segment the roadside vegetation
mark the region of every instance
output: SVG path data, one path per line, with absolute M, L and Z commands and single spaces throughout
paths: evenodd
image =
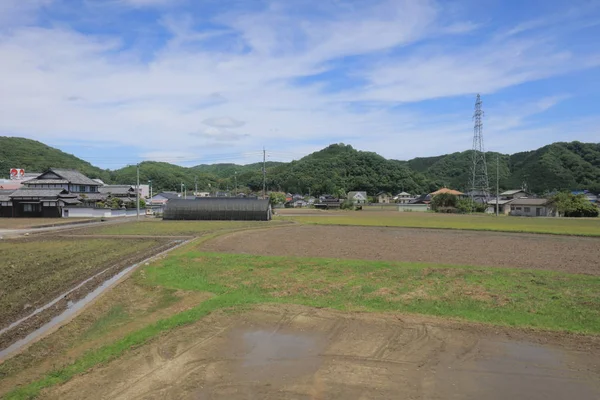
M 11 392 L 6 398 L 18 399 L 35 397 L 44 387 L 62 383 L 96 365 L 110 361 L 132 348 L 144 344 L 164 331 L 195 322 L 210 312 L 220 309 L 240 310 L 258 303 L 293 303 L 316 307 L 327 307 L 347 311 L 402 312 L 459 318 L 466 320 L 508 326 L 525 327 L 600 335 L 600 310 L 596 307 L 600 300 L 600 277 L 540 271 L 466 267 L 426 264 L 255 256 L 208 253 L 192 250 L 177 250 L 172 256 L 136 272 L 135 281 L 143 287 L 156 288 L 173 293 L 211 293 L 212 297 L 186 310 L 149 324 L 114 341 L 91 350 L 71 363 L 62 366 L 35 382 Z M 125 317 L 123 309 L 113 307 L 94 325 L 93 332 L 109 332 L 112 323 L 120 327 Z
M 600 220 L 593 218 L 586 219 L 542 218 L 515 217 L 471 214 L 467 215 L 445 214 L 423 212 L 371 211 L 359 211 L 351 213 L 331 212 L 316 216 L 280 216 L 280 220 L 293 221 L 308 224 L 369 226 L 423 228 L 473 230 L 496 231 L 587 236 L 600 236 Z
M 72 224 L 76 222 L 83 222 L 87 221 L 91 222 L 95 220 L 91 218 L 0 218 L 0 229 L 5 229 L 9 230 L 16 229 L 24 229 L 44 226 Z

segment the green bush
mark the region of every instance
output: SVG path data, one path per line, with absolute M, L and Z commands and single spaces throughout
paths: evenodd
M 431 209 L 437 212 L 441 208 L 453 207 L 456 208 L 458 204 L 458 197 L 452 194 L 448 193 L 441 193 L 433 196 L 431 203 Z

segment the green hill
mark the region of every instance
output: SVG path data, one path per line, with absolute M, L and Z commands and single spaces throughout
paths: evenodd
M 72 155 L 34 140 L 16 137 L 10 137 L 0 136 L 0 178 L 8 178 L 10 168 L 23 168 L 27 172 L 42 172 L 51 167 L 76 169 L 83 173 L 90 178 L 99 178 L 103 180 L 109 180 L 109 171 L 101 169 L 92 165 L 91 164 Z
M 468 151 L 432 157 L 417 158 L 407 161 L 389 160 L 375 153 L 359 151 L 345 144 L 334 144 L 291 163 L 266 162 L 268 190 L 316 194 L 358 190 L 366 190 L 371 196 L 381 191 L 396 193 L 403 190 L 413 193 L 425 193 L 444 186 L 462 190 L 468 190 L 472 152 Z M 587 189 L 593 192 L 600 192 L 600 143 L 569 142 L 551 144 L 536 150 L 508 155 L 488 152 L 487 157 L 490 182 L 493 188 L 496 177 L 496 158 L 499 162 L 501 189 L 521 188 L 524 183 L 534 194 L 555 190 Z M 140 183 L 152 180 L 155 193 L 161 190 L 180 190 L 182 182 L 189 190 L 197 186 L 199 191 L 233 189 L 237 181 L 238 189 L 262 191 L 262 163 L 239 165 L 228 163 L 196 166 L 188 168 L 167 163 L 149 161 L 140 163 Z M 108 183 L 133 184 L 136 179 L 136 166 L 129 166 L 112 171 L 100 169 L 83 160 L 34 140 L 11 137 L 0 137 L 0 177 L 8 177 L 9 168 L 18 167 L 30 172 L 41 172 L 50 167 L 59 167 L 76 169 L 93 178 L 99 178 Z

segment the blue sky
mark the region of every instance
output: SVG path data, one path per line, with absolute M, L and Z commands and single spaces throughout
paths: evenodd
M 398 160 L 470 149 L 474 98 L 480 92 L 485 106 L 484 131 L 486 149 L 508 153 L 534 149 L 556 141 L 600 142 L 600 1 L 426 0 L 201 0 L 0 0 L 0 135 L 21 136 L 39 140 L 110 169 L 144 160 L 166 161 L 184 165 L 219 162 L 251 163 L 261 160 L 264 145 L 271 160 L 293 160 L 332 143 L 342 142 Z

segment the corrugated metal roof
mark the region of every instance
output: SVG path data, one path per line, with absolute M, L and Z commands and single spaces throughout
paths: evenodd
M 500 199 L 498 202 L 499 205 L 503 205 L 511 202 L 515 200 L 513 199 Z M 496 203 L 496 199 L 492 199 L 487 202 L 487 204 L 491 205 L 495 205 Z
M 521 189 L 518 189 L 514 190 L 509 190 L 501 193 L 500 195 L 502 196 L 506 196 L 513 195 L 520 192 L 525 192 Z

